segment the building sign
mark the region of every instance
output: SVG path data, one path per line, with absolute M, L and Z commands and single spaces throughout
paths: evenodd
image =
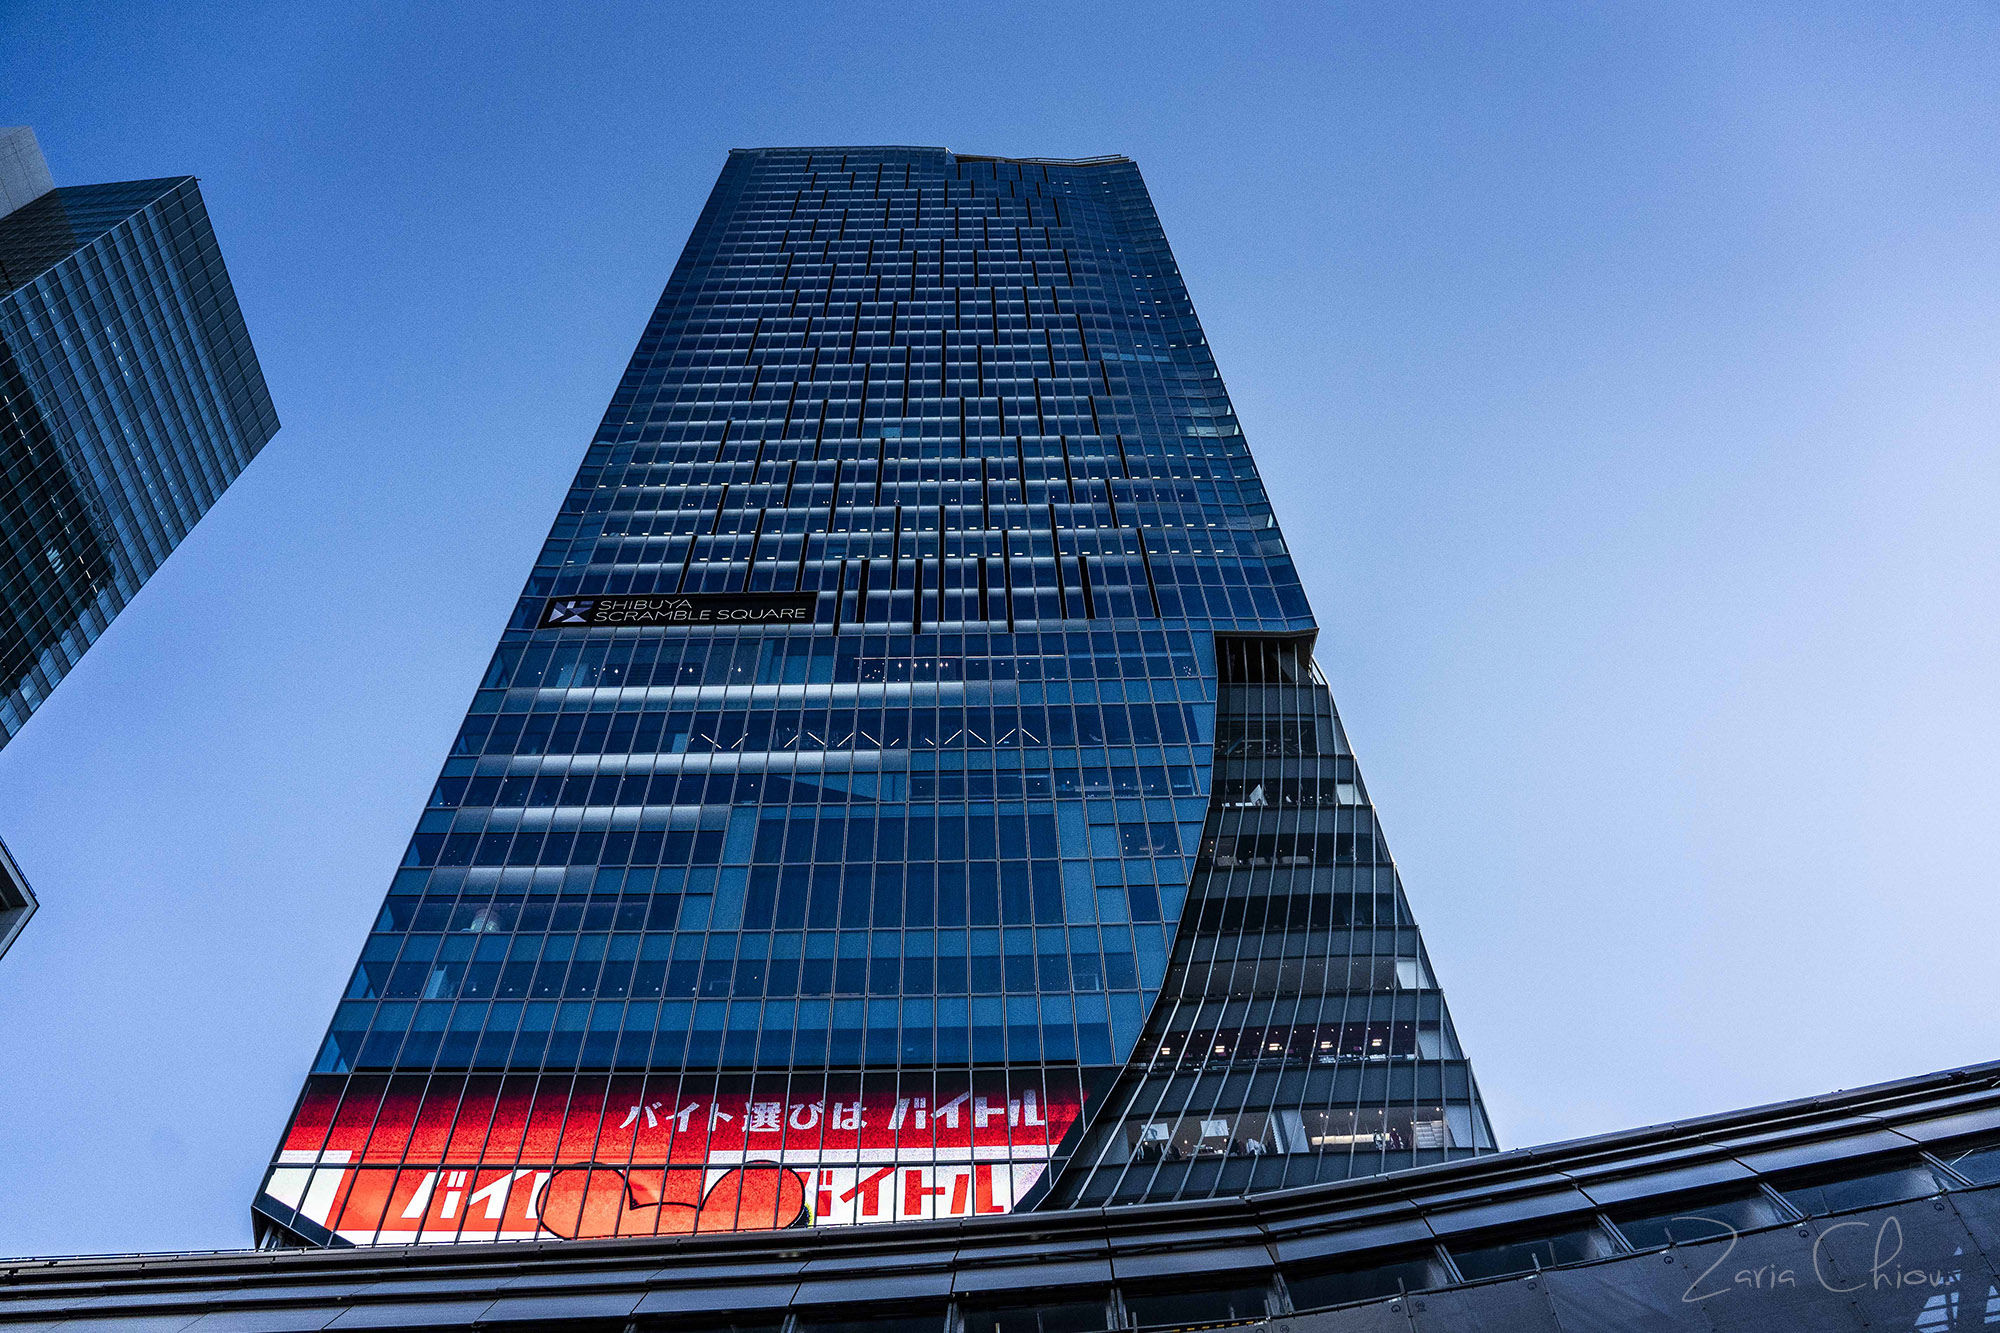
M 264 1190 L 267 1200 L 351 1243 L 631 1236 L 868 1223 L 1008 1212 L 1040 1177 L 1053 1150 L 1082 1108 L 1075 1076 L 1039 1070 L 909 1077 L 828 1074 L 798 1078 L 607 1076 L 331 1079 L 310 1087 Z
M 546 599 L 537 628 L 632 626 L 648 627 L 812 624 L 818 596 L 815 592 L 776 593 L 620 595 L 578 596 Z

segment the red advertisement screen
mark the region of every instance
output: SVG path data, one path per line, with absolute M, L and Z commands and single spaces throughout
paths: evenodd
M 1040 1177 L 1053 1149 L 1082 1109 L 1075 1076 L 1040 1069 L 929 1075 L 707 1076 L 391 1076 L 313 1081 L 263 1191 L 270 1199 L 351 1243 L 596 1237 L 863 1223 L 1007 1212 Z

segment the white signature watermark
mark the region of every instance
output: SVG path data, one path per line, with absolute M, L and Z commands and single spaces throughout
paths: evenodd
M 1812 1242 L 1809 1280 L 1815 1281 L 1825 1290 L 1838 1295 L 1867 1290 L 1946 1287 L 1957 1283 L 1958 1272 L 1900 1263 L 1905 1241 L 1900 1219 L 1889 1215 L 1878 1224 L 1857 1220 L 1836 1223 L 1820 1230 Z M 1742 1268 L 1723 1274 L 1741 1236 L 1733 1226 L 1718 1219 L 1702 1216 L 1682 1216 L 1671 1221 L 1705 1223 L 1727 1233 L 1727 1242 L 1715 1260 L 1692 1280 L 1681 1299 L 1685 1303 L 1696 1303 L 1743 1290 L 1767 1290 L 1800 1286 L 1801 1278 L 1797 1270 L 1772 1263 Z M 1841 1274 L 1828 1271 L 1825 1244 L 1836 1233 L 1856 1229 L 1865 1231 L 1874 1227 L 1871 1261 L 1864 1275 L 1859 1273 L 1844 1281 Z

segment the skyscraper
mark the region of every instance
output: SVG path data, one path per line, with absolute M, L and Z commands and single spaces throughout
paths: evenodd
M 263 1232 L 318 1243 L 641 1234 L 883 1221 L 1244 1193 L 1469 1156 L 1492 1148 L 1484 1113 L 1311 646 L 1318 630 L 1138 170 L 1128 159 L 1006 160 L 913 147 L 733 152 L 614 394 L 424 811 L 254 1207 Z
M 0 746 L 7 742 L 279 427 L 194 177 L 57 188 L 28 129 L 0 129 Z

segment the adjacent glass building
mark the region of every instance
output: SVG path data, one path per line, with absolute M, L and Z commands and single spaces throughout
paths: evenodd
M 0 956 L 4 954 L 39 906 L 35 895 L 4 842 L 0 840 Z
M 56 188 L 27 129 L 0 130 L 0 745 L 4 745 L 279 427 L 194 177 Z
M 1128 159 L 1005 160 L 914 147 L 734 152 L 633 355 L 484 677 L 316 1060 L 254 1210 L 263 1236 L 322 1244 L 624 1235 L 872 1222 L 1238 1194 L 1467 1157 L 1493 1147 L 1483 1110 L 1311 646 L 1317 628 L 1138 170 Z

